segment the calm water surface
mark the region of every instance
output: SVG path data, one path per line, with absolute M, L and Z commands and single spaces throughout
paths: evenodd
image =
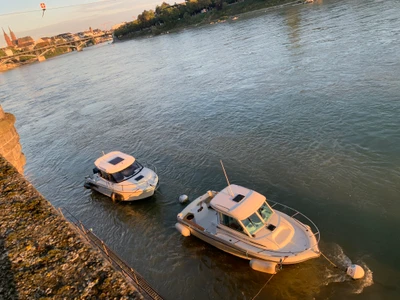
M 400 225 L 400 3 L 396 0 L 378 1 L 365 0 L 321 1 L 312 5 L 301 5 L 242 16 L 236 21 L 202 27 L 153 38 L 99 46 L 0 74 L 2 107 L 17 116 L 16 124 L 27 161 L 25 175 L 54 206 L 66 208 L 98 235 L 125 260 L 136 269 L 167 299 L 252 299 L 271 275 L 251 271 L 247 261 L 228 255 L 192 237 L 184 238 L 174 228 L 176 215 L 183 208 L 177 201 L 179 195 L 187 193 L 192 200 L 209 189 L 221 190 L 226 184 L 219 162 L 222 158 L 231 181 L 259 191 L 271 199 L 299 209 L 318 225 L 322 233 L 321 250 L 340 266 L 345 266 L 350 260 L 365 267 L 366 277 L 359 281 L 352 281 L 321 258 L 298 265 L 285 267 L 261 292 L 258 299 L 400 299 L 400 240 L 398 232 Z M 104 151 L 119 150 L 135 155 L 139 161 L 151 163 L 157 167 L 161 183 L 160 191 L 152 199 L 129 204 L 114 204 L 107 198 L 82 188 L 84 176 L 90 173 L 95 159 Z

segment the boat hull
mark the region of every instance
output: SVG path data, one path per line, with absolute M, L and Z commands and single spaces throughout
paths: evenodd
M 234 246 L 234 245 L 207 232 L 191 226 L 190 224 L 178 220 L 178 222 L 188 227 L 192 235 L 217 248 L 223 251 L 241 258 L 249 260 L 254 259 L 259 259 L 261 260 L 279 263 L 281 262 L 285 265 L 301 263 L 310 259 L 316 258 L 320 256 L 320 251 L 319 253 L 318 247 L 315 249 L 310 249 L 300 253 L 295 254 L 285 253 L 287 254 L 282 254 L 270 252 L 269 254 L 261 254 L 256 252 L 243 250 L 242 248 Z M 266 252 L 266 249 L 258 249 L 261 251 Z
M 111 198 L 114 201 L 132 201 L 141 200 L 153 196 L 159 185 L 158 177 L 156 176 L 154 182 L 145 182 L 141 184 L 131 185 L 128 184 L 124 185 L 118 185 L 112 184 L 96 176 L 90 177 L 89 175 L 85 180 L 84 187 L 90 189 L 91 189 Z
M 190 229 L 190 234 L 223 251 L 241 258 L 250 260 L 255 259 L 271 262 L 286 264 L 294 264 L 303 262 L 307 260 L 319 257 L 320 253 L 318 246 L 319 236 L 319 230 L 312 221 L 305 217 L 315 229 L 314 233 L 310 226 L 301 222 L 293 216 L 305 216 L 297 211 L 290 216 L 282 212 L 275 209 L 275 212 L 282 221 L 280 223 L 290 224 L 284 228 L 293 228 L 293 234 L 290 242 L 280 249 L 271 249 L 262 244 L 256 239 L 252 242 L 252 237 L 240 234 L 236 234 L 229 228 L 220 225 L 217 216 L 217 212 L 210 205 L 210 201 L 219 193 L 210 191 L 205 194 L 192 201 L 182 212 L 177 215 L 177 222 Z M 276 229 L 277 235 L 283 231 L 281 226 Z M 296 243 L 305 245 L 303 246 L 296 245 Z
M 109 189 L 105 187 L 91 183 L 86 183 L 85 186 L 86 187 L 96 191 L 106 196 L 110 197 L 115 201 L 124 201 L 128 202 L 132 201 L 141 200 L 153 196 L 157 187 L 155 186 L 150 186 L 149 188 L 145 189 L 137 189 L 137 190 L 133 192 L 129 191 L 121 191 Z

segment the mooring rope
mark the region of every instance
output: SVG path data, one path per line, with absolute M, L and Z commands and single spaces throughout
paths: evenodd
M 251 300 L 254 300 L 260 293 L 270 281 L 276 273 L 274 274 L 271 275 L 271 276 L 261 289 L 259 291 Z M 284 257 L 284 258 L 280 260 L 279 267 L 278 271 L 282 270 L 282 266 L 284 261 L 289 257 L 287 256 Z
M 335 264 L 328 258 L 321 252 L 323 251 L 320 251 L 321 255 L 331 264 L 336 268 L 337 268 L 339 267 Z
M 254 300 L 260 293 L 269 282 L 274 276 L 274 275 L 277 273 L 271 275 L 271 276 L 261 289 L 259 291 L 251 300 Z

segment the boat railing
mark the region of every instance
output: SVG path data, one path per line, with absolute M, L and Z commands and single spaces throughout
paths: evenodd
M 299 211 L 284 204 L 270 200 L 268 200 L 270 207 L 283 213 L 284 213 L 296 221 L 307 230 L 310 230 L 315 238 L 316 242 L 315 244 L 311 245 L 310 245 L 309 249 L 311 249 L 318 245 L 318 244 L 320 240 L 320 232 L 318 228 L 314 222 L 309 218 Z M 292 253 L 294 252 L 289 252 Z

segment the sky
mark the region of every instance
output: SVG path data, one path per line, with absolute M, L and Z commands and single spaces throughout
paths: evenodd
M 110 29 L 113 25 L 124 22 L 131 21 L 139 14 L 145 10 L 155 9 L 155 7 L 163 2 L 162 0 L 46 0 L 0 0 L 0 26 L 8 33 L 8 27 L 11 28 L 18 38 L 29 35 L 36 40 L 42 37 L 55 35 L 66 32 L 74 33 L 87 30 L 91 27 L 94 29 Z M 47 8 L 42 18 L 42 11 L 40 7 L 41 2 L 45 3 Z M 1 31 L 0 46 L 5 48 L 6 44 Z

